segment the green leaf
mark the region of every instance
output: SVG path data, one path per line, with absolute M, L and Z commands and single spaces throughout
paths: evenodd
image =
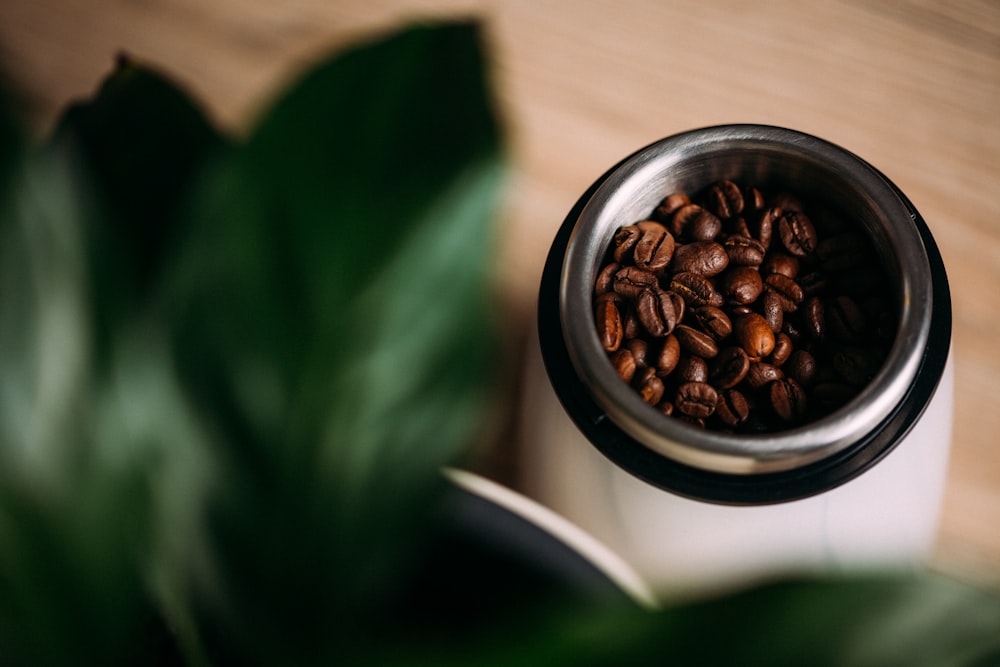
M 145 607 L 136 551 L 144 542 L 150 505 L 143 478 L 134 474 L 132 462 L 123 452 L 110 450 L 99 436 L 103 382 L 92 373 L 90 298 L 81 228 L 88 211 L 87 196 L 69 160 L 57 150 L 31 154 L 15 172 L 10 196 L 0 211 L 0 400 L 0 659 L 19 655 L 31 664 L 65 664 L 86 658 L 113 665 L 127 657 L 141 628 Z
M 133 317 L 136 311 L 147 308 L 164 270 L 185 241 L 189 219 L 179 214 L 187 207 L 189 193 L 210 160 L 225 144 L 198 106 L 172 80 L 124 55 L 119 55 L 113 72 L 105 79 L 93 97 L 70 105 L 60 119 L 52 140 L 79 162 L 81 171 L 89 180 L 97 213 L 88 219 L 84 228 L 94 292 L 99 296 L 94 302 L 98 331 L 114 332 L 121 320 Z M 112 343 L 98 339 L 101 351 Z
M 193 210 L 195 228 L 169 297 L 176 350 L 186 387 L 213 428 L 222 475 L 210 507 L 211 552 L 216 559 L 216 579 L 201 582 L 198 594 L 209 600 L 205 632 L 234 633 L 243 656 L 302 663 L 329 658 L 372 618 L 412 561 L 421 527 L 442 484 L 438 468 L 460 456 L 475 440 L 489 411 L 496 353 L 489 291 L 492 275 L 493 221 L 501 173 L 500 142 L 476 26 L 465 24 L 413 27 L 320 63 L 275 103 L 246 142 L 229 153 Z

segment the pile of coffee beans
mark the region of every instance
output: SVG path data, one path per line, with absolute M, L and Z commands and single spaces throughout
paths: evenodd
M 692 196 L 675 192 L 665 197 L 647 219 L 620 228 L 614 236 L 596 280 L 594 298 L 597 333 L 612 365 L 646 402 L 675 417 L 700 427 L 739 433 L 769 433 L 800 425 L 824 416 L 855 397 L 881 367 L 895 334 L 894 303 L 888 281 L 869 238 L 859 227 L 826 203 L 808 202 L 784 191 L 766 195 L 761 189 L 724 180 Z

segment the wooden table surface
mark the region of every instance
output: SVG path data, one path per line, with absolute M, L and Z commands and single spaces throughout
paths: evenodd
M 420 17 L 477 16 L 484 21 L 513 162 L 505 200 L 499 281 L 516 323 L 527 326 L 545 253 L 557 227 L 576 198 L 607 167 L 642 145 L 678 131 L 719 123 L 752 122 L 781 125 L 809 132 L 848 148 L 878 166 L 908 194 L 928 222 L 948 266 L 953 299 L 956 382 L 954 441 L 936 561 L 943 569 L 1000 582 L 1000 218 L 1000 4 L 993 0 L 830 0 L 821 2 L 777 1 L 583 1 L 501 0 L 486 2 L 355 0 L 144 0 L 4 0 L 0 5 L 0 63 L 27 92 L 31 122 L 43 133 L 64 103 L 92 92 L 120 49 L 155 63 L 201 99 L 220 126 L 239 133 L 286 80 L 314 58 Z

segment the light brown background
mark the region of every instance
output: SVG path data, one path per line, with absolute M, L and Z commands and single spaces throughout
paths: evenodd
M 3 66 L 27 90 L 31 123 L 40 133 L 50 126 L 62 104 L 92 91 L 120 49 L 156 64 L 204 101 L 212 117 L 227 130 L 240 133 L 289 77 L 317 57 L 420 17 L 463 15 L 483 18 L 495 68 L 498 102 L 504 116 L 513 163 L 505 200 L 499 272 L 503 297 L 519 322 L 531 310 L 544 255 L 559 223 L 579 194 L 606 168 L 636 148 L 674 132 L 717 123 L 754 122 L 782 125 L 819 135 L 852 150 L 878 166 L 907 193 L 929 223 L 949 269 L 954 301 L 956 378 L 955 433 L 937 560 L 939 568 L 1000 582 L 1000 149 L 1000 4 L 994 0 L 796 1 L 509 1 L 265 0 L 4 0 L 0 5 L 0 50 Z

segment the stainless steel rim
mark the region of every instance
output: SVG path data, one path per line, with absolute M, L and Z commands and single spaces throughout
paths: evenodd
M 932 309 L 929 260 L 910 210 L 880 174 L 855 155 L 817 137 L 782 128 L 754 125 L 731 125 L 696 130 L 666 138 L 635 153 L 612 172 L 583 207 L 567 246 L 560 283 L 559 314 L 570 361 L 596 402 L 616 425 L 644 446 L 665 457 L 704 470 L 733 474 L 752 474 L 792 470 L 840 452 L 879 426 L 903 400 L 916 377 L 928 339 Z M 593 326 L 592 287 L 609 239 L 620 225 L 644 219 L 664 195 L 676 190 L 694 192 L 721 178 L 761 184 L 778 183 L 805 196 L 818 189 L 838 199 L 838 203 L 865 227 L 895 282 L 899 327 L 895 341 L 880 372 L 853 401 L 827 417 L 795 429 L 768 435 L 734 435 L 696 429 L 659 413 L 619 379 L 603 351 Z

